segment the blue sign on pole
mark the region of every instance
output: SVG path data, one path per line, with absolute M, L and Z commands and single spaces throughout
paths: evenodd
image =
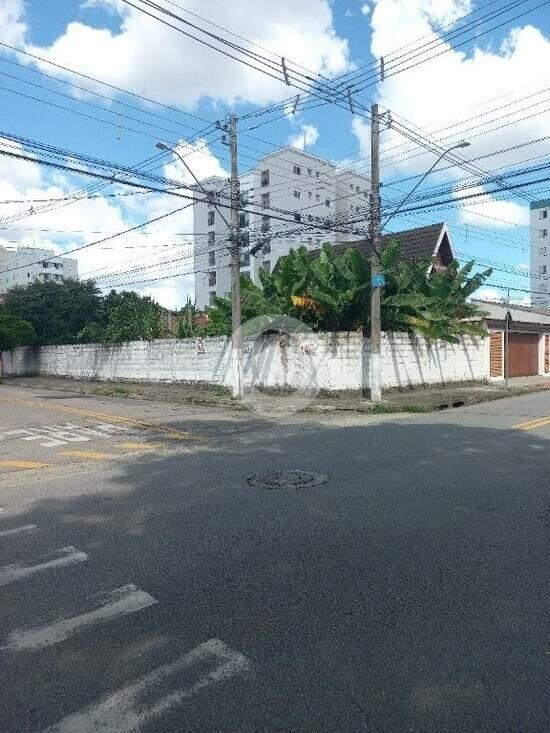
M 384 274 L 376 274 L 378 275 L 373 275 L 371 278 L 371 286 L 374 287 L 382 287 L 386 284 L 386 279 Z

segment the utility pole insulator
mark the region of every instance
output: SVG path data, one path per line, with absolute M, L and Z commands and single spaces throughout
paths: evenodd
M 289 86 L 291 86 L 285 59 L 283 56 L 281 59 L 282 68 L 285 81 L 285 83 Z
M 382 83 L 385 79 L 385 66 L 384 57 L 380 57 L 380 79 Z

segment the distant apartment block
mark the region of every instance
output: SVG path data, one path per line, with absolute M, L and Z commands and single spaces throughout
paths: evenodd
M 259 159 L 254 169 L 240 176 L 242 243 L 241 273 L 258 285 L 260 267 L 272 271 L 278 259 L 288 253 L 290 249 L 303 245 L 312 250 L 317 249 L 325 242 L 338 243 L 357 240 L 365 237 L 370 184 L 367 177 L 292 147 L 285 147 Z M 223 296 L 230 292 L 230 276 L 229 235 L 228 228 L 214 205 L 217 201 L 228 205 L 230 188 L 228 179 L 213 177 L 202 181 L 202 185 L 210 194 L 205 202 L 204 194 L 197 190 L 196 198 L 201 200 L 194 207 L 194 250 L 195 296 L 197 307 L 204 308 L 217 296 Z M 254 257 L 247 254 L 250 247 L 261 243 L 262 247 Z M 222 208 L 225 219 L 230 220 L 230 209 Z
M 534 201 L 530 205 L 530 243 L 531 301 L 532 305 L 550 307 L 550 203 L 550 199 Z
M 60 281 L 66 278 L 72 278 L 76 279 L 78 275 L 77 260 L 55 255 L 54 251 L 49 249 L 21 246 L 13 251 L 0 246 L 0 294 L 5 293 L 13 287 L 26 285 L 37 280 L 46 281 Z

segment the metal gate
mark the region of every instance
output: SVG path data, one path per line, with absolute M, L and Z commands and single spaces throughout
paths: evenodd
M 519 333 L 510 332 L 509 336 L 508 355 L 509 362 L 507 371 L 508 377 L 530 376 L 539 374 L 539 334 Z

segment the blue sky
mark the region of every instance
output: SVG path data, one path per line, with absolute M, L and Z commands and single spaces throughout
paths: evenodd
M 205 27 L 205 18 L 297 64 L 330 78 L 373 62 L 373 54 L 386 56 L 388 69 L 408 43 L 446 51 L 438 56 L 357 93 L 362 105 L 377 101 L 410 127 L 448 146 L 460 138 L 470 139 L 470 147 L 461 153 L 465 160 L 477 158 L 484 171 L 504 171 L 529 159 L 541 165 L 550 153 L 549 141 L 531 142 L 550 135 L 550 119 L 544 103 L 549 80 L 550 42 L 543 34 L 550 21 L 549 5 L 512 20 L 538 4 L 533 0 L 517 3 L 513 11 L 483 22 L 482 16 L 505 6 L 504 0 L 480 4 L 465 0 L 378 0 L 367 3 L 343 0 L 281 0 L 277 4 L 235 0 L 221 5 L 213 0 L 178 0 L 181 11 L 199 13 L 203 19 L 188 14 L 184 17 Z M 127 165 L 132 165 L 153 155 L 156 138 L 204 147 L 196 153 L 189 147 L 189 159 L 201 177 L 228 170 L 227 151 L 215 135 L 196 141 L 196 130 L 234 110 L 240 118 L 297 92 L 212 51 L 129 8 L 120 0 L 55 0 L 0 0 L 0 41 L 170 106 L 171 111 L 97 85 L 91 88 L 111 99 L 80 93 L 66 81 L 89 88 L 88 81 L 0 46 L 0 92 L 3 98 L 2 131 Z M 491 282 L 528 290 L 528 208 L 528 198 L 550 198 L 550 185 L 543 183 L 514 198 L 509 194 L 412 214 L 392 221 L 393 230 L 444 220 L 449 223 L 453 243 L 462 260 L 470 256 L 497 263 Z M 99 197 L 27 216 L 30 204 L 2 204 L 0 242 L 12 247 L 17 242 L 67 249 L 98 238 L 97 232 L 113 233 L 176 207 L 167 196 Z M 162 253 L 189 252 L 190 212 L 183 212 L 137 235 L 79 253 L 81 272 L 101 276 L 104 287 L 119 282 L 108 273 L 121 273 L 120 282 L 136 281 L 136 243 L 144 271 L 164 279 L 138 286 L 171 306 L 181 303 L 193 287 L 192 267 L 184 265 L 169 279 L 173 261 Z M 258 156 L 308 131 L 308 152 L 368 171 L 368 119 L 331 105 L 324 105 L 268 123 L 241 138 L 240 170 L 250 167 Z M 0 196 L 1 200 L 63 197 L 89 182 L 82 178 L 0 158 Z M 409 143 L 395 129 L 384 132 L 382 147 L 383 194 L 396 201 L 415 184 L 414 178 L 432 165 L 435 154 Z M 427 193 L 432 186 L 469 186 L 467 193 L 483 193 L 479 178 L 459 167 L 433 174 L 418 191 Z M 171 162 L 164 172 L 187 183 L 186 174 Z M 452 30 L 457 36 L 446 46 L 443 29 Z M 476 20 L 475 32 L 465 25 Z M 517 290 L 518 300 L 529 295 Z M 138 107 L 133 111 L 117 102 Z M 137 122 L 120 115 L 137 116 Z

